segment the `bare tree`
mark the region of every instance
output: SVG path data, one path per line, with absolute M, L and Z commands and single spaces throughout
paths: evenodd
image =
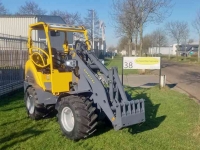
M 89 39 L 93 39 L 92 31 L 93 17 L 93 13 L 92 11 L 88 11 L 88 13 L 86 17 L 84 17 L 84 25 L 88 31 L 88 35 Z M 94 9 L 94 38 L 98 38 L 100 33 L 99 34 L 100 30 L 100 23 L 98 15 L 96 11 Z
M 138 34 L 139 32 L 137 28 L 136 28 L 133 35 L 134 42 L 135 40 L 134 44 L 135 48 L 134 46 L 135 52 L 137 55 L 137 51 L 138 47 L 137 49 L 138 45 Z
M 159 49 L 159 55 L 161 53 L 160 50 L 160 47 L 166 45 L 167 41 L 167 38 L 164 30 L 160 28 L 156 29 L 152 34 L 152 40 L 156 41 L 155 42 L 156 47 L 158 47 Z
M 127 48 L 128 38 L 126 36 L 122 36 L 124 37 L 121 37 L 118 43 L 118 46 L 117 47 L 119 51 L 126 50 Z
M 176 55 L 178 60 L 179 46 L 181 42 L 182 41 L 183 41 L 185 36 L 187 36 L 186 34 L 188 29 L 188 25 L 187 22 L 183 21 L 175 21 L 173 22 L 168 22 L 166 25 L 166 29 L 170 37 L 174 39 L 175 41 L 176 39 L 177 45 L 177 50 Z
M 189 33 L 190 31 L 189 31 L 189 27 L 188 27 L 183 31 L 183 43 L 185 44 L 185 52 L 184 55 L 186 60 L 187 52 L 186 50 L 187 50 L 187 43 L 189 42 L 188 40 L 189 40 Z M 188 41 L 188 42 L 187 42 Z
M 8 14 L 8 11 L 2 3 L 0 0 L 0 15 L 3 15 Z
M 187 43 L 190 44 L 194 42 L 194 40 L 193 39 L 189 39 Z
M 128 43 L 127 43 L 129 46 L 128 51 L 129 57 L 131 54 L 132 46 L 132 42 L 133 36 L 137 44 L 138 30 L 137 25 L 138 19 L 138 15 L 139 14 L 135 13 L 135 0 L 113 0 L 112 11 L 111 16 L 112 18 L 115 22 L 114 26 L 116 30 L 116 34 L 119 36 L 126 36 L 128 39 Z
M 117 48 L 112 45 L 108 47 L 108 51 L 113 52 L 115 52 L 116 49 Z
M 116 32 L 122 31 L 119 33 L 126 33 L 126 36 L 128 36 L 130 40 L 131 38 L 134 33 L 134 31 L 138 31 L 136 33 L 136 36 L 139 30 L 140 46 L 140 56 L 142 55 L 143 43 L 143 29 L 145 24 L 149 22 L 159 22 L 163 21 L 168 14 L 168 13 L 171 9 L 171 0 L 113 0 L 113 8 L 114 10 L 112 15 L 117 25 L 118 30 L 120 30 Z
M 199 41 L 198 54 L 198 60 L 199 62 L 200 54 L 200 9 L 197 13 L 195 20 L 193 22 L 193 26 L 194 28 L 197 32 L 199 37 Z
M 143 49 L 145 53 L 148 53 L 150 47 L 154 47 L 155 45 L 154 44 L 154 40 L 152 34 L 146 34 L 143 38 Z
M 170 12 L 172 6 L 171 4 L 171 0 L 138 0 L 138 6 L 139 11 L 138 11 L 140 15 L 141 21 L 139 24 L 140 40 L 140 55 L 142 55 L 143 43 L 143 29 L 145 24 L 149 22 L 157 22 L 157 23 L 161 22 L 167 17 Z
M 70 13 L 66 11 L 55 10 L 53 11 L 49 14 L 62 17 L 62 19 L 67 23 L 65 24 L 72 25 L 83 25 L 83 20 L 82 22 L 81 16 L 78 12 L 74 13 Z
M 20 7 L 16 14 L 23 15 L 42 15 L 46 14 L 46 10 L 43 9 L 39 7 L 39 5 L 33 1 L 26 1 L 24 5 L 20 6 Z
M 128 37 L 124 36 L 122 37 L 121 37 L 118 43 L 117 48 L 119 51 L 125 50 L 128 51 L 129 47 L 129 45 L 127 45 L 128 41 L 129 41 Z M 134 43 L 131 43 L 131 47 L 136 47 L 139 46 Z M 137 54 L 137 51 L 135 51 L 135 54 Z

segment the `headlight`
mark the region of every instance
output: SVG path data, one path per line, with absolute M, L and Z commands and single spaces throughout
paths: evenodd
M 77 61 L 73 59 L 72 60 L 68 60 L 65 62 L 66 66 L 74 68 L 77 66 Z
M 99 61 L 103 64 L 104 64 L 104 60 L 103 59 L 99 59 Z

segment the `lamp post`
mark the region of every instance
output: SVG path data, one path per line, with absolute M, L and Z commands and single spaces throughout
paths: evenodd
M 92 9 L 93 10 L 88 10 L 92 12 L 92 47 L 94 51 L 94 10 Z

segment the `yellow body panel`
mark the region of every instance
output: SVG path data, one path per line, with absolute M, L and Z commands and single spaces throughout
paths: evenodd
M 70 89 L 69 85 L 72 80 L 72 72 L 58 72 L 58 70 L 54 69 L 52 74 L 44 74 L 41 72 L 37 71 L 36 67 L 35 66 L 31 60 L 29 60 L 26 62 L 25 71 L 26 77 L 28 77 L 29 81 L 30 82 L 39 86 L 44 90 L 51 90 L 51 92 L 55 95 L 59 94 L 61 92 L 68 92 Z M 51 89 L 47 89 L 45 86 L 45 83 L 51 83 Z
M 58 70 L 54 70 L 52 74 L 51 75 L 52 91 L 52 93 L 67 92 L 70 90 L 69 83 L 72 82 L 72 72 L 58 72 Z
M 31 83 L 36 84 L 42 88 L 43 88 L 43 90 L 45 89 L 42 77 L 44 75 L 40 72 L 38 72 L 35 66 L 31 60 L 30 59 L 26 62 L 25 69 L 25 77 L 30 80 Z

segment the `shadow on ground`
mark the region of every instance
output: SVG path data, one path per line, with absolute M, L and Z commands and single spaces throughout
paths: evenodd
M 38 130 L 37 127 L 39 126 L 43 129 L 43 125 L 44 126 L 47 124 L 37 123 L 33 125 L 29 125 L 28 121 L 28 117 L 25 117 L 25 116 L 21 118 L 20 117 L 18 118 L 16 117 L 15 119 L 11 120 L 8 119 L 7 121 L 0 124 L 0 127 L 5 134 L 2 134 L 2 136 L 0 136 L 0 149 L 5 150 L 5 149 L 9 149 L 15 145 L 19 145 L 19 144 L 28 140 L 31 138 L 34 138 L 47 131 L 48 130 Z M 2 98 L 0 101 L 0 112 L 2 112 L 6 113 L 12 110 L 15 110 L 16 114 L 20 108 L 24 107 L 24 113 L 26 113 L 25 110 L 25 105 L 21 104 L 21 105 L 18 105 L 18 102 L 21 103 L 22 100 L 23 102 L 23 90 L 21 90 L 15 92 L 10 95 L 4 96 L 0 98 Z M 22 123 L 23 122 L 24 124 L 27 120 L 27 125 L 22 128 L 18 129 L 15 130 L 13 127 Z M 4 107 L 7 105 L 13 105 L 13 103 L 16 104 L 19 106 L 13 107 L 9 107 L 5 109 Z M 7 131 L 9 129 L 12 131 Z M 5 129 L 5 130 L 2 129 L 6 128 Z
M 0 128 L 4 128 L 4 127 L 15 123 L 19 123 L 19 122 L 24 120 L 28 118 L 26 117 L 24 117 L 24 118 L 16 120 L 13 121 L 0 124 Z
M 2 96 L 0 96 L 0 107 L 5 107 L 5 105 L 8 105 L 14 102 L 21 101 L 23 100 L 23 94 L 24 96 L 23 91 L 23 89 L 18 89 L 20 90 L 16 90 L 8 94 L 6 94 Z
M 130 92 L 126 92 L 128 99 L 141 99 L 141 98 L 145 99 L 145 109 L 146 121 L 143 123 L 136 125 L 132 125 L 134 126 L 127 127 L 129 132 L 132 134 L 135 134 L 150 130 L 154 129 L 155 128 L 159 127 L 159 126 L 166 118 L 166 116 L 165 115 L 160 117 L 156 117 L 158 109 L 159 109 L 160 105 L 161 104 L 156 104 L 155 106 L 147 95 L 146 91 L 149 89 L 143 89 L 142 93 L 141 90 L 143 88 L 138 88 L 128 87 L 126 90 Z M 100 136 L 98 135 L 103 134 L 107 132 L 112 129 L 114 128 L 104 123 L 100 123 L 98 126 L 97 131 L 90 137 L 96 136 Z M 137 90 L 141 91 L 139 92 L 135 95 L 133 97 L 132 92 L 133 91 L 137 91 Z
M 156 117 L 158 109 L 159 109 L 160 105 L 161 104 L 156 104 L 154 105 L 151 100 L 147 95 L 147 93 L 146 92 L 150 89 L 144 89 L 142 92 L 138 93 L 134 96 L 131 95 L 131 92 L 128 93 L 130 98 L 133 99 L 141 99 L 141 98 L 145 99 L 145 111 L 146 121 L 143 123 L 136 125 L 135 125 L 128 127 L 128 131 L 132 134 L 135 134 L 150 130 L 154 129 L 155 128 L 159 127 L 160 124 L 166 119 L 166 115 L 158 117 Z M 140 89 L 141 91 L 141 88 L 136 88 L 128 87 L 128 91 L 135 91 L 136 89 Z
M 132 134 L 136 134 L 156 128 L 165 120 L 166 116 L 164 116 L 156 117 L 158 109 L 159 109 L 160 105 L 161 104 L 158 104 L 154 105 L 149 97 L 148 98 L 147 91 L 150 89 L 127 87 L 126 90 L 128 91 L 127 94 L 128 99 L 138 99 L 142 98 L 145 99 L 145 107 L 146 121 L 143 123 L 138 125 L 134 125 L 129 127 L 127 127 L 128 131 Z M 0 145 L 6 142 L 6 143 L 2 148 L 2 149 L 6 149 L 10 147 L 11 147 L 17 143 L 25 141 L 30 138 L 37 136 L 47 131 L 44 131 L 36 130 L 34 126 L 30 126 L 32 127 L 28 127 L 22 131 L 18 132 L 14 132 L 11 134 L 0 139 Z M 97 125 L 97 131 L 90 137 L 98 136 L 107 132 L 113 128 L 104 123 L 99 123 L 98 127 Z M 0 102 L 0 103 L 5 104 L 5 105 L 10 103 L 13 101 L 17 100 L 18 98 L 22 99 L 22 94 L 16 94 L 16 97 L 19 97 L 11 101 Z M 0 126 L 2 127 L 9 124 L 15 123 L 16 123 L 14 120 L 13 122 L 9 122 L 8 124 L 1 124 Z M 53 112 L 52 116 L 48 116 L 51 117 L 55 117 L 55 115 Z M 7 143 L 6 141 L 11 141 Z M 133 92 L 134 90 L 134 94 L 133 96 Z M 24 119 L 23 117 L 22 120 Z
M 21 105 L 19 106 L 6 109 L 2 109 L 1 111 L 9 111 L 21 108 L 25 108 L 25 105 Z
M 13 146 L 22 142 L 24 142 L 30 139 L 30 138 L 34 138 L 39 135 L 47 131 L 43 130 L 42 131 L 34 129 L 34 126 L 32 126 L 30 127 L 23 130 L 24 131 L 14 132 L 12 133 L 7 136 L 4 137 L 0 139 L 0 145 L 4 145 L 1 147 L 0 148 L 1 149 L 3 150 L 8 149 Z
M 148 83 L 144 84 L 137 87 L 145 87 L 149 88 L 150 87 L 159 86 L 159 83 Z M 173 88 L 178 84 L 176 83 L 172 84 L 167 84 L 165 85 L 169 88 Z

